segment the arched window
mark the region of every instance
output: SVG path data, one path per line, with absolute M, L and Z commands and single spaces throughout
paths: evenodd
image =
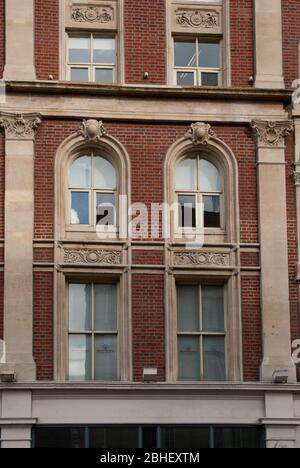
M 176 199 L 179 206 L 178 223 L 178 228 L 197 228 L 201 226 L 205 228 L 220 228 L 222 222 L 221 209 L 222 205 L 223 185 L 222 178 L 219 169 L 210 161 L 202 155 L 191 155 L 180 161 L 176 169 L 175 181 Z M 202 207 L 201 211 L 198 207 Z
M 105 157 L 96 153 L 92 152 L 88 154 L 83 154 L 73 159 L 69 167 L 69 181 L 68 185 L 69 189 L 70 224 L 90 226 L 102 225 L 115 228 L 117 221 L 117 217 L 116 213 L 118 185 L 116 169 L 110 161 Z

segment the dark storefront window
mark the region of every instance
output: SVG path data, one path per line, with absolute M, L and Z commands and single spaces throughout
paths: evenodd
M 259 427 L 244 427 L 198 426 L 118 426 L 52 427 L 37 427 L 33 429 L 33 448 L 89 448 L 100 449 L 127 448 L 160 449 L 188 449 L 227 448 L 263 448 L 264 444 L 263 439 L 263 428 Z

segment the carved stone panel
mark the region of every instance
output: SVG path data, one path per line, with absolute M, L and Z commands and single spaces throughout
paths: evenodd
M 81 29 L 96 29 L 117 30 L 117 5 L 116 1 L 90 2 L 66 2 L 66 26 L 69 27 Z
M 83 248 L 79 249 L 65 248 L 64 251 L 64 263 L 67 264 L 90 265 L 94 264 L 101 265 L 120 265 L 122 262 L 122 254 L 120 250 L 115 250 L 92 248 Z
M 173 261 L 175 266 L 197 266 L 224 267 L 228 267 L 230 262 L 230 253 L 222 253 L 202 251 L 178 251 L 174 253 Z
M 188 5 L 173 5 L 172 12 L 172 32 L 184 32 L 212 34 L 222 34 L 222 7 L 215 6 L 215 7 L 195 7 Z

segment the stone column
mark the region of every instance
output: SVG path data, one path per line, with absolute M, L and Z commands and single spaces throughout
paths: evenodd
M 4 339 L 6 346 L 6 360 L 9 370 L 13 369 L 18 381 L 34 380 L 36 375 L 33 357 L 33 257 L 34 213 L 34 143 L 35 129 L 41 121 L 40 116 L 36 114 L 2 114 L 0 116 L 0 124 L 5 130 L 5 239 L 4 296 Z
M 261 368 L 261 380 L 271 382 L 275 371 L 287 371 L 289 382 L 296 382 L 296 370 L 291 355 L 290 309 L 289 302 L 288 255 L 286 189 L 285 136 L 293 132 L 293 123 L 289 121 L 281 122 L 256 121 L 251 123 L 257 138 L 258 189 L 259 205 L 259 223 L 261 254 L 261 298 L 263 333 L 263 360 Z
M 281 0 L 255 0 L 255 62 L 256 66 L 255 75 L 255 88 L 284 88 L 283 67 L 282 40 L 282 9 Z
M 5 0 L 5 6 L 6 35 L 5 58 L 6 60 L 3 77 L 4 80 L 36 80 L 34 49 L 34 0 Z

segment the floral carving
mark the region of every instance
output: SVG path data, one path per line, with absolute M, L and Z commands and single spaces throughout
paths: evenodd
M 95 7 L 90 6 L 86 7 L 71 7 L 71 17 L 73 21 L 78 22 L 82 22 L 97 23 L 104 24 L 113 21 L 113 9 L 106 7 Z
M 174 254 L 175 264 L 181 266 L 204 266 L 208 265 L 217 266 L 228 266 L 229 254 L 224 254 L 208 252 L 177 252 Z
M 121 251 L 112 250 L 96 249 L 64 249 L 64 262 L 68 264 L 96 264 L 117 265 L 121 264 Z
M 276 147 L 284 145 L 284 141 L 285 137 L 291 134 L 294 130 L 294 126 L 292 121 L 278 121 L 276 122 L 272 121 L 268 121 L 258 120 L 257 121 L 253 121 L 251 125 L 256 135 L 258 142 L 258 144 L 271 147 Z
M 101 138 L 107 134 L 107 132 L 104 126 L 102 121 L 99 121 L 91 119 L 92 120 L 84 120 L 80 127 L 79 131 L 78 129 L 78 134 L 82 136 L 85 140 L 97 142 L 101 140 Z
M 209 12 L 197 10 L 190 11 L 186 10 L 176 10 L 176 20 L 177 24 L 183 27 L 202 28 L 209 29 L 218 28 L 218 14 L 214 12 Z
M 215 135 L 209 124 L 201 123 L 203 122 L 199 122 L 191 125 L 190 130 L 185 134 L 186 138 L 191 139 L 194 144 L 208 144 L 210 139 L 215 136 Z
M 0 127 L 3 127 L 5 130 L 7 138 L 29 139 L 34 137 L 35 130 L 41 122 L 41 116 L 38 114 L 19 114 L 0 113 Z

